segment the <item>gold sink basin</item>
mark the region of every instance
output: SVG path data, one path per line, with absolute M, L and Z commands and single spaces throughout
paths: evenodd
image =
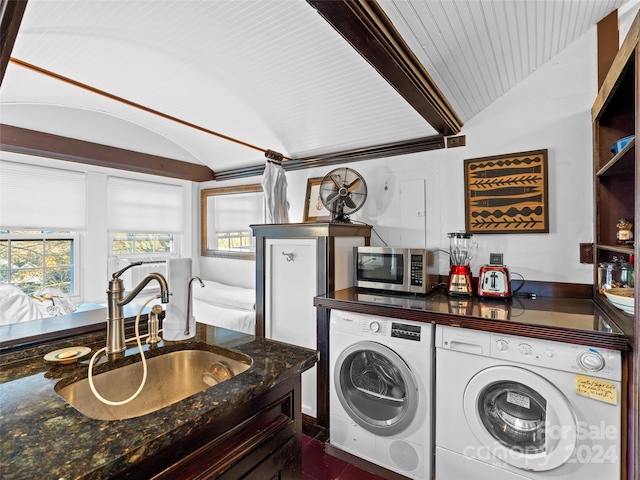
M 153 412 L 177 402 L 235 376 L 248 369 L 251 363 L 250 357 L 233 353 L 238 359 L 204 350 L 178 350 L 147 358 L 147 377 L 145 385 L 139 395 L 127 404 L 114 406 L 105 404 L 95 397 L 86 378 L 67 385 L 62 379 L 54 388 L 57 394 L 86 416 L 102 420 L 118 420 L 137 417 Z M 142 362 L 141 361 L 93 375 L 93 382 L 96 389 L 103 398 L 116 402 L 127 399 L 138 390 L 143 374 Z

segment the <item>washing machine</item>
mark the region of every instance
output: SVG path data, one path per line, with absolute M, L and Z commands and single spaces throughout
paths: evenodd
M 621 380 L 622 374 L 621 353 L 617 351 L 438 325 L 435 334 L 436 356 L 436 384 L 435 471 L 437 480 L 593 480 L 619 480 L 621 476 Z
M 412 479 L 431 479 L 433 470 L 433 396 L 434 324 L 424 323 L 332 310 L 330 318 L 329 346 L 330 352 L 330 420 L 329 443 L 340 449 Z

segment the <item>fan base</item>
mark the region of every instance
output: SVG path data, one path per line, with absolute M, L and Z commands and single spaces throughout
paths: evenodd
M 352 223 L 348 215 L 343 213 L 339 214 L 330 221 L 333 223 Z

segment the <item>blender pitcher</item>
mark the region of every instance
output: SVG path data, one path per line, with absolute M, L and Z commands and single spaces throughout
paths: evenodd
M 472 279 L 470 264 L 477 252 L 478 243 L 471 241 L 472 234 L 461 232 L 448 233 L 450 240 L 450 258 L 451 268 L 450 270 L 447 293 L 451 295 L 468 296 L 473 296 Z

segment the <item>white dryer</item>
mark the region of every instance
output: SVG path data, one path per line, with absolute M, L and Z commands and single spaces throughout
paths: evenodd
M 621 353 L 617 351 L 437 325 L 436 330 L 436 395 L 435 472 L 438 480 L 543 480 L 548 479 L 577 480 L 619 480 L 621 473 Z
M 413 479 L 431 479 L 433 470 L 433 450 L 432 391 L 434 350 L 433 346 L 434 326 L 431 324 L 332 310 L 330 320 L 330 421 L 329 442 L 337 448 Z

